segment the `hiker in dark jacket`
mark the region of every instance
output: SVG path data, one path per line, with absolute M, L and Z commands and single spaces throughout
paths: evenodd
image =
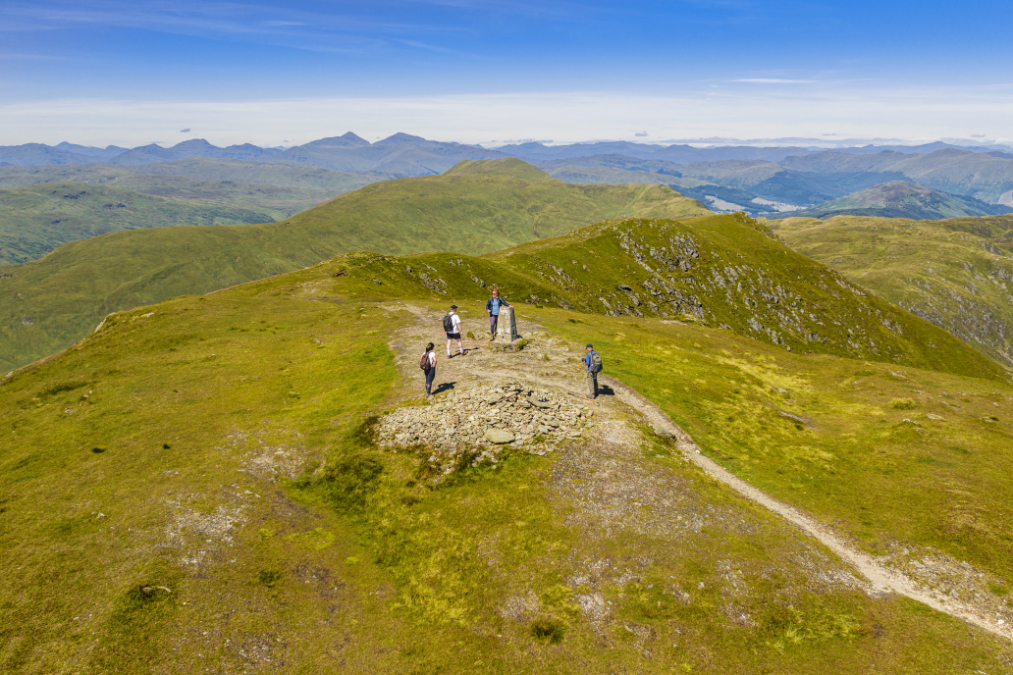
M 494 340 L 497 332 L 499 314 L 501 306 L 513 307 L 508 303 L 499 297 L 499 289 L 493 289 L 492 296 L 487 303 L 487 309 L 490 319 L 490 341 Z
M 434 348 L 434 343 L 430 342 L 427 346 L 420 362 L 420 366 L 425 374 L 425 380 L 426 396 L 428 400 L 432 395 L 432 387 L 435 377 L 437 360 Z
M 598 390 L 597 375 L 602 369 L 602 361 L 599 353 L 594 350 L 592 344 L 588 343 L 586 346 L 586 355 L 584 361 L 587 368 L 586 378 L 587 384 L 587 391 L 586 398 L 593 399 L 597 398 Z

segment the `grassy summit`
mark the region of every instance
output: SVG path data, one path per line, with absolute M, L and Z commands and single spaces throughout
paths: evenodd
M 0 380 L 0 573 L 0 670 L 12 673 L 310 672 L 555 673 L 742 673 L 1000 672 L 1013 662 L 1009 643 L 899 596 L 874 594 L 829 551 L 694 469 L 669 441 L 643 433 L 645 420 L 608 395 L 593 404 L 592 429 L 545 457 L 510 447 L 496 465 L 461 463 L 445 475 L 433 470 L 429 449 L 379 450 L 371 440 L 372 416 L 421 405 L 416 353 L 439 332 L 439 316 L 451 299 L 460 304 L 468 331 L 481 326 L 488 283 L 500 282 L 514 301 L 537 289 L 565 298 L 555 251 L 574 256 L 567 274 L 594 264 L 635 284 L 619 256 L 625 242 L 637 277 L 639 242 L 680 224 L 626 222 L 477 259 L 461 255 L 351 256 L 205 296 L 185 297 L 113 315 L 99 331 L 61 355 Z M 930 370 L 801 352 L 717 328 L 665 319 L 583 313 L 517 303 L 522 332 L 531 340 L 523 353 L 491 354 L 485 349 L 441 364 L 437 381 L 461 391 L 508 376 L 572 388 L 582 344 L 591 339 L 606 357 L 606 374 L 640 390 L 692 433 L 705 453 L 787 502 L 804 509 L 896 567 L 922 575 L 940 594 L 966 596 L 1008 620 L 1013 553 L 1005 533 L 1013 388 L 1001 383 Z M 710 277 L 704 227 L 756 245 L 745 233 L 773 241 L 752 225 L 725 217 L 701 219 L 695 275 Z M 445 421 L 455 408 L 442 393 L 426 417 Z
M 553 236 L 620 215 L 673 218 L 708 212 L 702 206 L 664 186 L 574 186 L 558 181 L 517 160 L 466 163 L 442 176 L 396 180 L 371 185 L 277 223 L 228 227 L 183 227 L 119 232 L 65 245 L 39 261 L 0 269 L 0 367 L 9 369 L 52 353 L 80 339 L 108 313 L 185 294 L 202 293 L 308 266 L 342 253 L 365 249 L 397 255 L 437 249 L 478 255 L 542 237 Z
M 1013 334 L 1013 301 L 1010 294 L 1013 277 L 1010 242 L 1013 237 L 1013 216 L 999 216 L 987 218 L 964 218 L 936 221 L 917 221 L 881 218 L 837 217 L 824 221 L 809 219 L 788 219 L 769 223 L 787 243 L 797 250 L 831 267 L 880 296 L 936 324 L 1007 366 L 1013 365 L 1013 349 L 1010 341 Z

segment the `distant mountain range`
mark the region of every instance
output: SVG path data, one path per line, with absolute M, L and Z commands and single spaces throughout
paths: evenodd
M 663 145 L 626 142 L 599 142 L 552 146 L 536 142 L 507 145 L 492 149 L 474 145 L 434 141 L 402 133 L 372 143 L 351 132 L 289 148 L 265 148 L 250 144 L 217 147 L 202 139 L 188 140 L 168 148 L 155 144 L 129 149 L 113 146 L 97 148 L 67 143 L 51 146 L 36 143 L 0 147 L 0 165 L 10 168 L 84 164 L 121 167 L 157 173 L 166 163 L 190 162 L 186 166 L 204 180 L 203 162 L 245 162 L 255 166 L 309 166 L 379 179 L 436 175 L 463 160 L 518 158 L 568 182 L 666 184 L 721 211 L 744 211 L 755 216 L 774 216 L 783 212 L 804 210 L 889 181 L 911 181 L 933 189 L 994 204 L 1013 206 L 1013 154 L 991 147 L 959 147 L 940 142 L 916 146 L 865 146 L 830 150 L 802 146 L 762 147 L 748 145 L 699 148 L 684 144 Z
M 322 139 L 287 149 L 261 147 L 250 144 L 217 147 L 202 139 L 187 140 L 169 148 L 154 144 L 128 149 L 112 146 L 102 149 L 64 143 L 54 146 L 32 143 L 16 146 L 0 146 L 0 165 L 25 166 L 102 163 L 120 166 L 141 166 L 195 158 L 205 158 L 299 163 L 334 170 L 377 175 L 385 177 L 409 177 L 439 174 L 464 159 L 490 159 L 505 158 L 511 155 L 477 146 L 432 141 L 400 133 L 373 144 L 350 132 L 342 136 Z
M 807 217 L 823 219 L 841 215 L 866 216 L 893 218 L 906 218 L 914 220 L 938 220 L 951 218 L 993 216 L 1013 213 L 1013 208 L 1002 205 L 991 204 L 969 197 L 965 197 L 903 181 L 892 181 L 868 188 L 806 210 L 783 214 L 782 217 Z

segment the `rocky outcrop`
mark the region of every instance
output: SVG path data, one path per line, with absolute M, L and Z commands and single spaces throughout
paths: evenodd
M 432 451 L 430 462 L 450 467 L 463 458 L 472 463 L 496 462 L 498 453 L 505 447 L 524 448 L 535 454 L 546 454 L 562 441 L 580 438 L 594 413 L 586 407 L 569 401 L 555 393 L 534 389 L 520 383 L 513 382 L 452 393 L 432 405 L 401 408 L 381 417 L 375 428 L 375 440 L 380 447 L 391 449 L 422 447 Z

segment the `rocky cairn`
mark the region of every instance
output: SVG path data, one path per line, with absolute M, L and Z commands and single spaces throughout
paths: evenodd
M 521 448 L 527 446 L 530 453 L 543 455 L 564 440 L 579 438 L 594 413 L 585 406 L 575 404 L 552 392 L 533 389 L 519 383 L 505 384 L 451 393 L 431 405 L 398 409 L 380 419 L 375 429 L 377 443 L 381 447 L 393 449 L 420 446 L 433 448 L 433 456 L 451 457 L 474 454 L 471 464 L 487 461 L 495 463 L 497 454 L 505 447 Z

